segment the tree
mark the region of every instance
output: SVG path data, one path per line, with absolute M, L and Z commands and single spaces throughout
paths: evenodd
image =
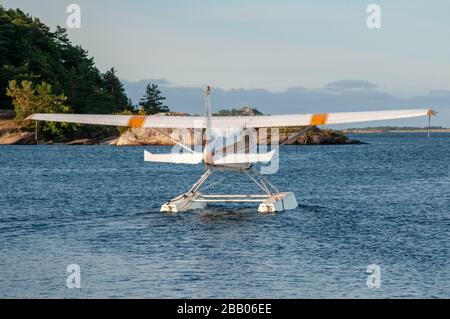
M 133 111 L 132 101 L 127 97 L 123 85 L 119 79 L 116 74 L 116 69 L 112 68 L 102 75 L 104 88 L 111 97 L 117 109 L 129 111 Z
M 66 94 L 71 105 L 76 113 L 107 114 L 120 111 L 123 109 L 116 106 L 111 96 L 104 87 L 104 83 L 100 71 L 95 67 L 93 59 L 87 58 L 87 53 L 79 47 L 71 48 L 71 51 L 77 51 L 77 54 L 80 54 L 80 62 L 78 62 L 68 70 L 67 75 L 64 81 L 64 91 Z
M 121 111 L 129 107 L 127 98 L 122 85 L 115 75 L 115 71 L 111 70 L 102 75 L 95 65 L 93 58 L 88 56 L 88 52 L 81 47 L 72 44 L 68 38 L 65 28 L 57 27 L 54 32 L 38 19 L 34 18 L 18 9 L 5 9 L 0 4 L 0 108 L 13 108 L 11 101 L 6 95 L 6 89 L 10 80 L 15 80 L 19 83 L 23 80 L 29 80 L 35 83 L 43 81 L 51 85 L 54 93 L 67 95 L 67 101 L 76 113 L 98 113 L 109 114 Z
M 9 80 L 38 79 L 52 84 L 54 90 L 60 92 L 61 88 L 59 79 L 64 73 L 64 67 L 60 64 L 61 58 L 57 44 L 53 40 L 53 36 L 48 27 L 39 20 L 28 15 L 18 9 L 14 9 L 7 10 L 0 6 L 0 104 L 0 108 L 12 108 L 11 100 L 6 97 L 6 89 Z M 27 79 L 26 75 L 33 75 Z
M 140 106 L 145 110 L 146 114 L 155 114 L 163 112 L 169 112 L 170 110 L 168 106 L 164 105 L 163 101 L 167 99 L 161 95 L 161 91 L 158 89 L 158 85 L 154 84 L 148 84 L 146 88 L 146 92 L 140 102 Z
M 17 121 L 21 122 L 31 110 L 40 109 L 42 100 L 50 96 L 57 97 L 65 97 L 64 101 L 56 99 L 56 105 L 46 109 L 62 112 L 61 107 L 70 105 L 70 110 L 76 113 L 84 113 L 111 114 L 127 110 L 136 112 L 126 95 L 122 84 L 117 77 L 114 68 L 102 74 L 96 66 L 94 60 L 81 46 L 73 45 L 69 39 L 66 30 L 59 26 L 53 31 L 38 19 L 31 16 L 18 9 L 5 9 L 0 4 L 0 108 L 10 109 L 15 108 L 18 113 Z M 90 138 L 108 134 L 107 129 L 90 126 L 82 126 L 80 130 L 73 134 L 64 125 L 56 124 L 42 124 L 49 135 L 67 134 L 65 138 L 77 137 Z M 16 80 L 15 84 L 9 85 L 11 80 Z M 40 84 L 34 88 L 31 82 Z
M 136 112 L 136 108 L 137 108 L 134 104 L 131 98 L 128 98 L 127 104 L 127 108 L 126 106 L 125 110 L 133 112 Z
M 15 120 L 24 127 L 31 125 L 24 120 L 33 113 L 69 113 L 73 110 L 67 105 L 66 106 L 67 97 L 63 94 L 56 95 L 52 93 L 52 86 L 46 82 L 42 82 L 35 87 L 31 81 L 24 80 L 19 84 L 14 80 L 9 82 L 6 95 L 11 97 L 15 110 L 16 114 Z M 58 138 L 62 137 L 65 133 L 72 132 L 76 127 L 74 124 L 46 122 L 43 126 L 43 132 L 47 137 Z

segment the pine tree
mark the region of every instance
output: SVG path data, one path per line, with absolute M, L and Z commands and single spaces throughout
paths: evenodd
M 131 111 L 130 106 L 129 100 L 125 92 L 123 85 L 119 79 L 116 74 L 116 69 L 112 68 L 105 73 L 101 75 L 104 83 L 104 88 L 107 92 L 112 98 L 114 105 L 115 103 L 114 109 L 127 110 Z
M 125 111 L 137 112 L 135 105 L 134 106 L 133 102 L 131 98 L 128 98 L 126 108 L 125 106 Z
M 146 92 L 140 102 L 140 106 L 145 110 L 146 114 L 155 114 L 163 112 L 169 112 L 170 110 L 168 106 L 164 105 L 164 101 L 166 98 L 161 95 L 161 91 L 158 89 L 158 85 L 154 84 L 148 84 L 146 88 Z

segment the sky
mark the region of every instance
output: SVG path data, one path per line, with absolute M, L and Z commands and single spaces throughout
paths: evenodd
M 68 15 L 66 8 L 71 2 L 81 6 L 81 29 L 68 29 L 70 39 L 89 51 L 100 70 L 104 71 L 114 66 L 131 91 L 143 90 L 143 81 L 158 80 L 173 93 L 178 88 L 177 95 L 184 90 L 199 88 L 208 83 L 233 97 L 238 90 L 260 94 L 257 99 L 231 100 L 227 104 L 246 102 L 256 104 L 270 113 L 277 113 L 278 109 L 270 109 L 274 103 L 266 103 L 267 93 L 273 98 L 282 96 L 299 97 L 288 93 L 297 88 L 316 95 L 322 92 L 323 99 L 305 106 L 281 107 L 286 111 L 301 110 L 333 102 L 328 95 L 333 83 L 344 83 L 346 94 L 349 90 L 359 90 L 376 101 L 357 100 L 361 105 L 360 109 L 370 108 L 379 102 L 382 109 L 395 108 L 394 102 L 402 104 L 435 103 L 437 91 L 440 99 L 436 107 L 443 115 L 443 123 L 450 127 L 450 19 L 450 2 L 445 0 L 411 1 L 390 0 L 350 1 L 293 1 L 240 0 L 210 1 L 88 0 L 0 0 L 5 8 L 18 8 L 37 17 L 53 28 L 57 25 L 65 26 Z M 366 8 L 371 2 L 381 6 L 381 29 L 369 29 L 366 24 L 367 15 Z M 347 109 L 344 98 L 337 103 L 339 107 L 327 104 L 327 109 L 338 111 L 356 108 L 353 102 Z M 193 106 L 177 104 L 176 109 L 192 112 Z M 296 100 L 290 100 L 283 105 L 294 105 Z M 179 103 L 177 99 L 168 95 L 168 100 Z M 355 83 L 367 83 L 373 86 L 365 87 Z M 387 95 L 393 98 L 388 100 L 380 98 Z

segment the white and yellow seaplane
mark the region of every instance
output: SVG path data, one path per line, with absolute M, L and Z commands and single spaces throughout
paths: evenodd
M 29 120 L 117 126 L 133 128 L 146 128 L 153 129 L 171 139 L 183 152 L 174 152 L 166 154 L 154 154 L 144 150 L 144 161 L 180 164 L 199 164 L 203 162 L 205 166 L 205 172 L 195 184 L 186 192 L 164 203 L 161 208 L 161 212 L 180 212 L 195 209 L 201 209 L 206 207 L 207 203 L 216 202 L 252 202 L 259 203 L 258 211 L 263 213 L 278 212 L 286 210 L 295 209 L 298 205 L 295 195 L 291 192 L 281 192 L 273 185 L 253 166 L 257 163 L 266 163 L 271 161 L 277 153 L 276 147 L 267 152 L 258 152 L 257 144 L 249 141 L 248 136 L 254 136 L 248 131 L 264 128 L 304 127 L 301 131 L 296 133 L 281 144 L 287 144 L 313 127 L 318 126 L 410 118 L 436 115 L 432 109 L 410 109 L 383 111 L 327 113 L 279 115 L 243 116 L 238 117 L 230 116 L 213 117 L 211 111 L 211 88 L 207 86 L 205 92 L 205 116 L 111 115 L 38 113 L 28 116 Z M 209 177 L 216 171 L 230 170 L 245 173 L 257 185 L 263 190 L 264 194 L 203 194 L 200 189 Z M 199 151 L 160 130 L 165 128 L 178 129 L 188 129 L 201 130 L 202 136 L 202 149 Z

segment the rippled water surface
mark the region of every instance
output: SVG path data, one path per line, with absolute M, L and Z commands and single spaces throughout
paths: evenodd
M 293 191 L 301 205 L 298 209 L 270 215 L 259 214 L 253 205 L 214 206 L 205 210 L 170 215 L 158 212 L 161 203 L 187 189 L 202 173 L 203 167 L 143 163 L 143 147 L 118 148 L 107 146 L 0 146 L 0 297 L 55 297 L 59 298 L 106 297 L 266 298 L 353 297 L 450 297 L 450 135 L 436 135 L 429 141 L 422 135 L 370 135 L 354 136 L 370 143 L 366 145 L 285 147 L 282 151 L 279 173 L 268 177 L 280 189 Z M 229 181 L 210 191 L 251 192 L 255 188 L 242 177 L 230 175 Z M 68 289 L 66 267 L 74 263 L 81 267 L 81 289 Z M 368 264 L 381 266 L 381 288 L 371 290 L 366 285 Z M 150 148 L 155 152 L 166 152 L 168 148 Z

